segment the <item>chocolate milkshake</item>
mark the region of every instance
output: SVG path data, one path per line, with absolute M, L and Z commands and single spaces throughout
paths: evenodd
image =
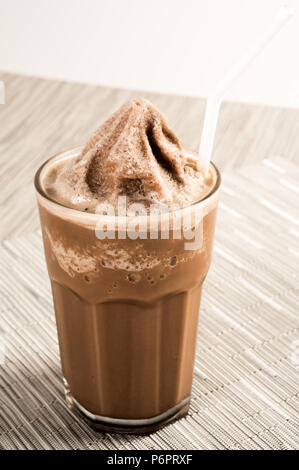
M 69 406 L 96 429 L 123 432 L 150 432 L 187 413 L 191 390 L 196 341 L 197 323 L 202 285 L 209 268 L 211 257 L 220 179 L 217 169 L 211 164 L 207 176 L 201 172 L 196 157 L 184 149 L 158 110 L 145 100 L 134 100 L 127 103 L 110 117 L 95 133 L 83 147 L 59 154 L 46 162 L 37 172 L 35 181 L 48 271 L 51 280 L 66 395 Z M 190 244 L 198 232 L 199 237 L 194 245 Z

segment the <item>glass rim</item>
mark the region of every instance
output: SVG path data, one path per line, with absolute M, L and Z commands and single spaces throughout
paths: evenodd
M 96 213 L 87 212 L 76 209 L 59 202 L 48 195 L 43 188 L 41 183 L 40 178 L 44 169 L 49 165 L 56 159 L 59 160 L 67 157 L 68 154 L 78 152 L 83 149 L 83 146 L 77 146 L 65 151 L 59 152 L 50 157 L 45 161 L 41 165 L 36 172 L 34 178 L 34 185 L 36 190 L 38 194 L 47 200 L 51 203 L 60 207 L 74 214 L 89 218 L 92 216 L 97 217 L 100 215 Z M 209 199 L 216 193 L 220 186 L 221 182 L 221 176 L 220 172 L 217 167 L 213 161 L 211 161 L 210 164 L 214 168 L 216 176 L 215 183 L 208 194 L 203 198 L 198 201 L 191 204 L 178 209 L 176 210 L 182 210 L 193 207 L 200 206 Z M 194 155 L 196 154 L 191 151 L 188 151 L 189 154 Z M 131 216 L 122 216 L 120 218 L 128 218 Z M 175 212 L 177 211 L 169 211 L 169 213 Z M 115 216 L 116 218 L 119 216 Z

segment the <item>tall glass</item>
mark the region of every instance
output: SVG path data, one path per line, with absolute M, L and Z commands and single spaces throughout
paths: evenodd
M 190 399 L 196 343 L 197 325 L 202 285 L 210 265 L 220 182 L 220 175 L 215 166 L 210 164 L 215 174 L 215 183 L 209 194 L 202 200 L 190 207 L 196 214 L 191 215 L 192 231 L 200 233 L 200 243 L 195 249 L 186 249 L 186 239 L 177 237 L 177 223 L 170 217 L 169 236 L 165 237 L 165 225 L 159 220 L 157 236 L 133 239 L 126 237 L 110 239 L 99 239 L 97 234 L 98 220 L 106 217 L 79 211 L 66 207 L 54 201 L 45 191 L 43 183 L 45 175 L 50 168 L 63 160 L 77 156 L 81 149 L 75 149 L 52 157 L 37 171 L 35 183 L 47 265 L 52 288 L 65 390 L 68 406 L 95 429 L 111 431 L 140 433 L 153 431 L 187 413 Z M 129 217 L 120 217 L 116 222 L 120 226 L 128 223 Z M 180 211 L 181 215 L 187 214 L 187 208 Z

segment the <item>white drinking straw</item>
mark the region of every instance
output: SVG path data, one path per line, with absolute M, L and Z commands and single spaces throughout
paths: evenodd
M 222 100 L 226 91 L 230 88 L 232 84 L 241 74 L 251 62 L 265 47 L 268 43 L 290 19 L 293 15 L 293 11 L 286 5 L 282 5 L 273 21 L 260 37 L 252 44 L 242 57 L 222 79 L 208 98 L 204 120 L 202 134 L 199 151 L 199 162 L 200 166 L 205 173 L 208 170 L 212 152 L 219 111 Z

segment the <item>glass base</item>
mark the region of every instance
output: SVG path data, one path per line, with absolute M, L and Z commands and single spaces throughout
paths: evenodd
M 67 405 L 71 411 L 86 422 L 91 427 L 96 431 L 105 432 L 125 433 L 144 434 L 149 434 L 185 416 L 188 412 L 190 401 L 190 397 L 188 397 L 172 408 L 156 416 L 145 419 L 121 419 L 97 415 L 93 414 L 83 407 L 71 394 L 66 380 L 63 378 Z

